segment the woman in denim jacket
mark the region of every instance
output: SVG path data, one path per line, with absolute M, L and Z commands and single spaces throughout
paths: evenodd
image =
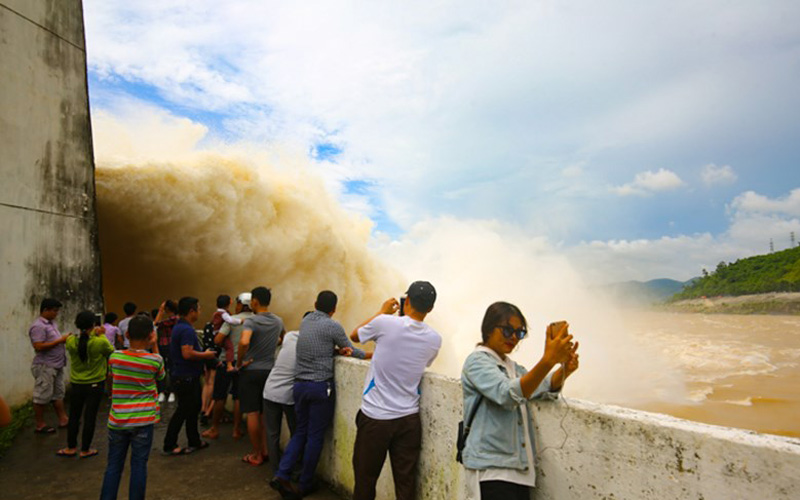
M 527 334 L 526 320 L 518 307 L 505 302 L 496 302 L 487 309 L 481 328 L 483 340 L 465 361 L 462 372 L 465 423 L 477 405 L 463 452 L 463 464 L 466 469 L 466 482 L 471 498 L 508 500 L 529 499 L 530 490 L 535 484 L 533 421 L 526 404 L 529 399 L 546 396 L 556 397 L 563 386 L 565 379 L 578 368 L 577 342 L 573 343 L 566 323 L 552 324 L 547 328 L 544 355 L 530 371 L 507 357 Z M 552 375 L 548 375 L 555 366 L 561 365 Z

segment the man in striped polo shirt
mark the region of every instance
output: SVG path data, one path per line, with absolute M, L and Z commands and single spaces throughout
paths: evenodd
M 108 425 L 109 442 L 108 459 L 101 492 L 101 500 L 116 500 L 128 447 L 131 447 L 131 470 L 129 500 L 145 499 L 147 463 L 152 446 L 154 426 L 160 419 L 160 410 L 157 400 L 156 382 L 164 379 L 165 374 L 163 358 L 146 350 L 155 348 L 155 335 L 152 321 L 146 316 L 140 315 L 131 319 L 126 335 L 130 342 L 129 349 L 114 352 L 108 360 L 112 375 L 112 394 Z

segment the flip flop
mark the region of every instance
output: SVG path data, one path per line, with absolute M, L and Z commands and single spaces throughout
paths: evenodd
M 50 426 L 45 426 L 43 427 L 38 429 L 34 429 L 34 433 L 39 434 L 51 434 L 56 432 L 56 429 Z
M 169 456 L 177 456 L 184 455 L 191 452 L 187 452 L 188 448 L 184 448 L 178 447 L 172 450 L 162 450 L 162 455 Z
M 253 466 L 259 466 L 263 465 L 264 461 L 260 462 L 256 461 L 252 454 L 247 454 L 242 457 L 243 462 Z
M 71 453 L 66 451 L 66 449 L 61 449 L 56 452 L 57 456 L 65 458 L 74 458 L 77 454 L 77 452 L 73 452 Z
M 70 423 L 66 423 L 64 424 L 60 424 L 59 423 L 58 428 L 64 429 L 62 428 L 67 428 L 69 424 Z
M 79 456 L 81 459 L 94 457 L 94 456 L 98 455 L 99 451 L 95 449 L 93 449 L 88 452 L 84 454 L 85 453 L 81 453 Z

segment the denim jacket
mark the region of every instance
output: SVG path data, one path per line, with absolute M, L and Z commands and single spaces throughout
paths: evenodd
M 486 347 L 479 346 L 465 361 L 462 371 L 462 383 L 464 402 L 464 418 L 465 422 L 482 395 L 482 399 L 472 422 L 470 432 L 463 451 L 463 464 L 466 468 L 481 470 L 491 468 L 502 468 L 526 470 L 530 467 L 524 448 L 522 416 L 519 406 L 528 402 L 522 393 L 520 378 L 528 371 L 522 366 L 515 362 L 516 373 L 509 377 L 504 365 L 500 363 L 495 354 Z M 531 395 L 528 399 L 548 397 L 557 398 L 559 393 L 550 389 L 552 375 L 548 375 Z M 530 441 L 535 449 L 532 415 L 529 409 L 529 420 Z

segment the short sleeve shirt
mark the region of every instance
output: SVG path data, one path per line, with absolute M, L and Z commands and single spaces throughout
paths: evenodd
M 202 352 L 198 337 L 196 332 L 191 324 L 181 318 L 172 329 L 171 336 L 170 352 L 171 360 L 171 375 L 174 377 L 198 377 L 203 373 L 204 360 L 187 360 L 183 358 L 182 351 L 182 346 L 187 345 L 191 346 L 195 351 Z
M 39 317 L 34 321 L 29 330 L 29 336 L 32 344 L 40 342 L 52 342 L 61 338 L 62 336 L 55 322 Z M 63 368 L 66 364 L 66 350 L 64 344 L 60 344 L 48 350 L 36 352 L 33 360 L 33 364 L 41 364 L 55 368 Z
M 361 409 L 366 416 L 378 420 L 390 420 L 418 413 L 420 396 L 419 385 L 425 370 L 437 356 L 442 343 L 441 336 L 424 322 L 417 321 L 407 316 L 380 315 L 358 330 L 359 339 L 362 344 L 373 340 L 376 344 L 365 383 Z

